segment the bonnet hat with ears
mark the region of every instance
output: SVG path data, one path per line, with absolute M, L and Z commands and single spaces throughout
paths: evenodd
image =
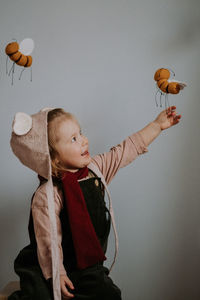
M 59 254 L 57 244 L 58 246 L 57 239 L 58 241 L 57 233 L 55 211 L 53 188 L 52 177 L 51 162 L 48 144 L 48 112 L 55 108 L 44 108 L 35 114 L 31 115 L 21 112 L 16 113 L 12 125 L 12 134 L 10 142 L 11 147 L 14 153 L 23 164 L 31 169 L 43 177 L 47 180 L 44 184 L 46 185 L 46 190 L 48 207 L 50 223 L 51 240 L 52 268 L 52 273 L 54 300 L 60 300 L 61 298 L 60 284 L 59 263 Z

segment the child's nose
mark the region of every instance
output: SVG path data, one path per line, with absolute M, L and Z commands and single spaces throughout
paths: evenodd
M 82 141 L 82 145 L 88 144 L 88 140 L 87 137 L 83 136 L 81 137 L 83 137 Z

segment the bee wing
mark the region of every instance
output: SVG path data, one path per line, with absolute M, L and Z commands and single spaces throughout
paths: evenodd
M 23 40 L 22 40 L 19 45 L 19 50 L 22 54 L 26 55 L 30 55 L 32 52 L 34 48 L 34 41 L 32 39 L 28 38 L 27 38 Z
M 183 90 L 185 86 L 186 87 L 187 86 L 186 83 L 181 82 L 174 79 L 170 79 L 172 80 L 168 80 L 168 82 L 177 82 L 179 84 L 180 90 Z
M 184 89 L 184 87 L 188 86 L 184 83 L 180 82 L 178 82 L 179 84 L 180 90 Z

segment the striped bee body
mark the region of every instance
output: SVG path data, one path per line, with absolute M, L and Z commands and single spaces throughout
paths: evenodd
M 25 68 L 28 68 L 32 66 L 32 64 L 33 60 L 31 55 L 30 55 L 33 50 L 34 46 L 34 43 L 32 39 L 25 39 L 19 44 L 18 45 L 17 41 L 8 43 L 5 49 L 5 52 L 7 56 L 6 65 L 6 75 L 7 73 L 10 77 L 10 74 L 12 74 L 12 86 L 13 84 L 13 76 L 15 68 L 15 64 L 24 68 L 21 72 L 19 79 L 21 79 L 22 74 Z M 11 68 L 9 72 L 8 73 L 8 68 L 7 63 L 8 65 L 8 56 L 13 63 Z M 31 72 L 31 82 L 32 80 L 32 68 L 30 68 Z
M 30 67 L 32 64 L 32 56 L 28 55 L 26 55 L 22 54 L 19 50 L 19 44 L 17 42 L 14 42 L 10 43 L 6 46 L 5 51 L 6 53 L 12 61 L 14 61 L 17 65 L 22 66 L 26 68 L 26 67 Z

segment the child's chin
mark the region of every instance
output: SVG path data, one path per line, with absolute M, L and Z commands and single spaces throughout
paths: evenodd
M 85 166 L 88 166 L 89 165 L 91 161 L 91 157 L 88 157 L 85 163 Z

